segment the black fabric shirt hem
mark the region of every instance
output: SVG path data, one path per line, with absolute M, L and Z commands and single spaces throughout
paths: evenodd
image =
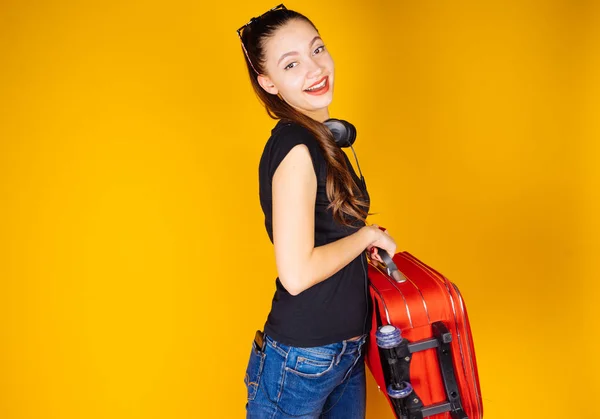
M 371 325 L 368 323 L 366 330 L 361 327 L 354 330 L 341 333 L 328 335 L 327 337 L 310 339 L 305 338 L 301 340 L 299 340 L 283 335 L 272 329 L 268 323 L 264 327 L 264 333 L 269 336 L 274 340 L 289 346 L 300 347 L 305 347 L 303 348 L 322 346 L 347 340 L 361 335 L 370 333 Z

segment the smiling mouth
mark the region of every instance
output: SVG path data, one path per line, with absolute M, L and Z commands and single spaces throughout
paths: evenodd
M 313 85 L 306 89 L 303 90 L 308 92 L 321 89 L 322 88 L 326 85 L 326 82 L 328 78 L 328 76 L 326 76 L 322 78 L 322 79 L 315 83 Z

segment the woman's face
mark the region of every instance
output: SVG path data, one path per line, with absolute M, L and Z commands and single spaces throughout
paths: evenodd
M 293 19 L 278 30 L 266 42 L 266 74 L 258 76 L 258 81 L 264 90 L 272 94 L 279 94 L 289 104 L 301 112 L 321 122 L 329 118 L 327 106 L 332 102 L 334 82 L 334 62 L 318 32 L 307 22 L 300 19 Z M 325 79 L 325 88 L 311 93 L 306 91 L 309 87 L 320 84 Z

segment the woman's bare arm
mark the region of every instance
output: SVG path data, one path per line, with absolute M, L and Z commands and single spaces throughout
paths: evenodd
M 314 247 L 314 229 L 315 201 L 317 189 L 317 181 L 309 151 L 306 145 L 298 144 L 292 148 L 278 166 L 273 176 L 272 185 L 273 236 L 276 264 L 280 281 L 290 294 L 295 295 L 328 278 L 340 270 L 354 259 L 369 246 L 379 238 L 380 230 L 374 226 L 361 227 L 357 232 L 331 243 L 322 246 Z

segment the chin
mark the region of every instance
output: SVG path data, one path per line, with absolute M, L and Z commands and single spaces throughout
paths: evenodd
M 324 95 L 320 97 L 308 98 L 307 97 L 306 102 L 313 110 L 317 110 L 326 107 L 330 105 L 333 99 L 333 95 L 331 90 Z

